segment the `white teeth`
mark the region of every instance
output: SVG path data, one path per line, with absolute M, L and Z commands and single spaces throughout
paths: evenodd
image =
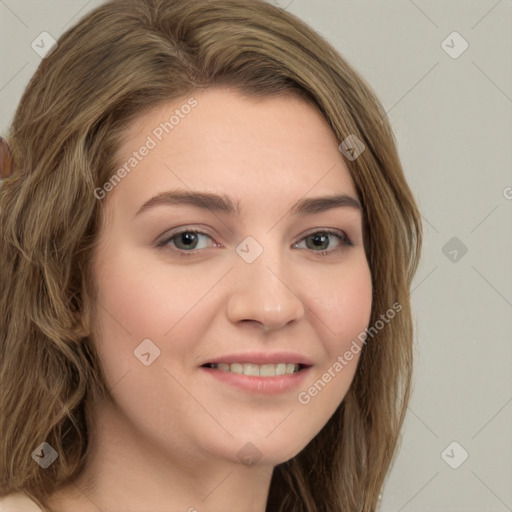
M 244 375 L 255 376 L 259 376 L 260 372 L 258 366 L 253 364 L 244 364 L 243 371 Z
M 275 376 L 275 371 L 276 369 L 274 364 L 265 364 L 261 366 L 259 370 L 259 375 L 262 376 Z
M 230 371 L 234 373 L 241 374 L 245 373 L 244 372 L 244 368 L 243 365 L 238 363 L 233 363 L 235 364 L 227 365 L 231 367 L 227 370 L 224 371 Z M 214 367 L 216 366 L 215 364 Z M 221 369 L 223 368 L 218 368 Z
M 298 364 L 289 363 L 269 364 L 258 365 L 249 363 L 244 364 L 238 363 L 227 364 L 225 363 L 213 363 L 210 368 L 218 369 L 222 371 L 253 376 L 269 377 L 296 373 L 300 368 Z
M 291 364 L 287 364 L 286 367 L 286 374 L 289 374 L 294 372 L 295 370 L 295 366 L 297 366 L 298 365 Z
M 279 363 L 281 364 L 277 364 L 275 370 L 275 375 L 284 375 L 286 372 L 287 365 L 284 363 Z

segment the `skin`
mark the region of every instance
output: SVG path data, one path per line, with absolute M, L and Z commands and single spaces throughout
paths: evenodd
M 199 104 L 102 200 L 106 215 L 95 257 L 94 275 L 98 286 L 98 315 L 93 337 L 106 375 L 110 396 L 96 405 L 97 421 L 91 432 L 91 455 L 88 466 L 77 482 L 52 495 L 52 510 L 115 511 L 189 512 L 264 511 L 274 466 L 295 456 L 320 431 L 342 401 L 355 375 L 359 353 L 306 405 L 299 403 L 297 395 L 317 382 L 368 325 L 371 308 L 371 276 L 363 245 L 362 212 L 352 207 L 340 207 L 312 215 L 292 215 L 287 212 L 298 199 L 343 193 L 358 199 L 355 188 L 338 146 L 338 141 L 319 112 L 302 99 L 290 95 L 260 98 L 246 97 L 232 90 L 215 88 L 193 94 Z M 252 393 L 220 382 L 199 368 L 200 364 L 231 352 L 292 350 L 313 360 L 307 379 L 297 388 L 272 396 Z M 227 195 L 241 203 L 241 216 L 184 205 L 157 206 L 135 216 L 142 203 L 162 192 L 175 189 L 204 191 Z M 118 157 L 125 163 L 160 123 L 186 102 L 187 98 L 157 108 L 134 123 Z M 234 250 L 249 235 L 263 248 L 263 253 L 250 265 Z M 133 353 L 143 339 L 151 339 L 161 354 L 147 367 Z M 190 243 L 178 236 L 161 248 L 155 245 L 175 228 L 198 228 L 205 233 Z M 316 248 L 308 236 L 328 228 L 346 233 L 353 245 L 345 246 L 334 234 Z M 262 456 L 252 465 L 244 464 L 236 453 L 250 441 Z M 181 256 L 185 242 L 202 253 L 191 257 Z M 332 251 L 327 255 L 318 255 L 319 250 Z

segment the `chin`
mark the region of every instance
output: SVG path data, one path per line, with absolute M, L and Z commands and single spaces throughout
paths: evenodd
M 253 429 L 248 429 L 246 435 L 240 433 L 236 435 L 235 439 L 225 437 L 221 440 L 214 441 L 209 450 L 214 457 L 218 457 L 232 463 L 244 465 L 248 467 L 257 466 L 275 466 L 291 459 L 301 452 L 312 439 L 312 433 L 298 430 L 296 425 L 292 423 L 291 428 L 283 429 L 278 433 L 279 427 L 273 432 L 267 428 L 264 433 L 257 432 Z

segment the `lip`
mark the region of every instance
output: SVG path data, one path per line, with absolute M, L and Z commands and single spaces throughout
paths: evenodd
M 255 364 L 259 365 L 266 364 L 271 364 L 288 363 L 299 364 L 308 367 L 312 366 L 313 362 L 308 358 L 298 353 L 287 351 L 281 351 L 277 352 L 249 352 L 234 354 L 228 354 L 209 360 L 205 360 L 200 366 L 207 364 L 215 364 L 220 363 L 231 364 L 236 363 Z M 266 377 L 267 379 L 272 377 Z
M 292 374 L 267 377 L 243 375 L 202 366 L 200 370 L 224 384 L 236 387 L 248 392 L 269 395 L 275 395 L 284 393 L 290 391 L 299 386 L 310 372 L 311 367 L 306 367 L 297 372 Z M 253 363 L 256 364 L 266 364 L 264 363 Z M 244 361 L 248 363 L 252 361 Z

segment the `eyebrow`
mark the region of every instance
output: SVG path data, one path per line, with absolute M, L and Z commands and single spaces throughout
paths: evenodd
M 240 201 L 234 201 L 225 195 L 196 191 L 192 192 L 177 190 L 173 191 L 166 191 L 151 198 L 142 205 L 134 216 L 135 217 L 157 206 L 188 205 L 216 212 L 220 212 L 232 215 L 241 215 Z M 318 214 L 335 208 L 348 207 L 356 209 L 362 212 L 362 207 L 359 201 L 355 198 L 346 194 L 336 194 L 334 195 L 300 199 L 294 204 L 290 210 L 291 214 L 300 216 Z

